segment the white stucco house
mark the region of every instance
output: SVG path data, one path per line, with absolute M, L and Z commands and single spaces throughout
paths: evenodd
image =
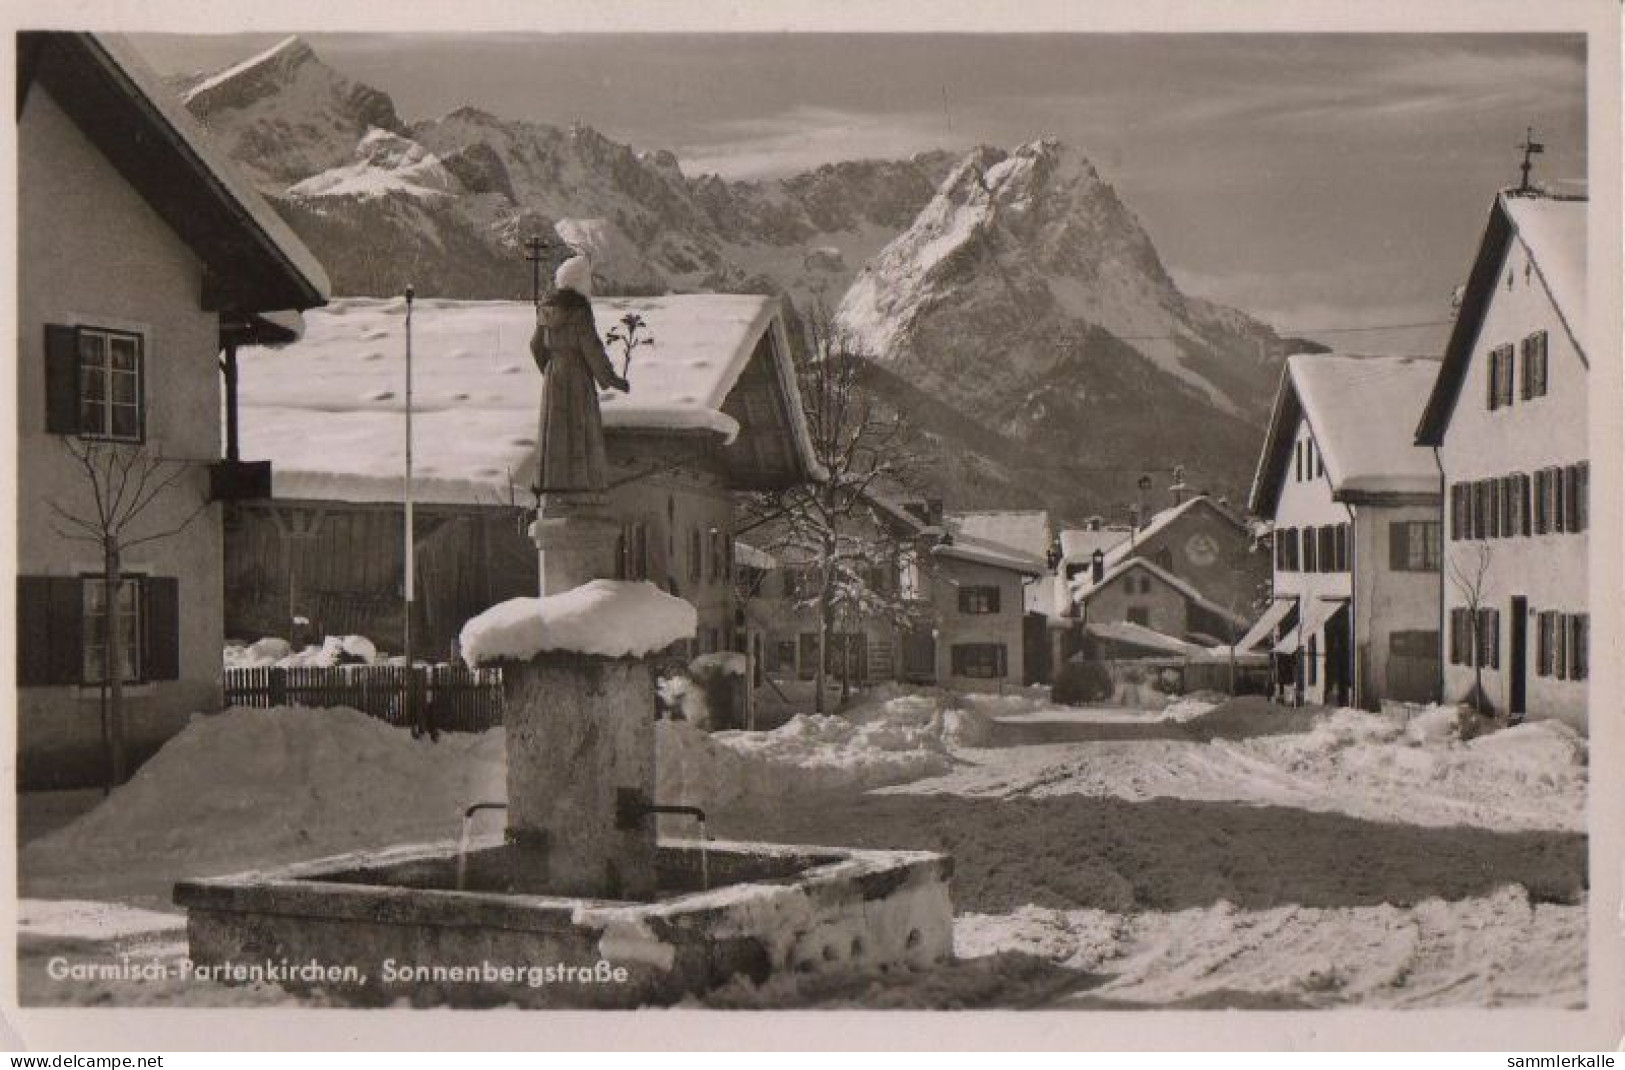
M 1589 493 L 1586 200 L 1518 189 L 1497 195 L 1466 284 L 1458 316 L 1415 434 L 1416 445 L 1430 448 L 1446 489 L 1444 571 L 1437 595 L 1448 638 L 1441 677 L 1445 699 L 1467 700 L 1479 678 L 1490 706 L 1513 717 L 1557 717 L 1583 730 L 1586 722 L 1589 659 L 1588 568 Z
M 223 393 L 224 356 L 245 340 L 284 341 L 294 337 L 298 311 L 325 303 L 329 281 L 311 254 L 231 165 L 210 149 L 192 119 L 125 40 L 92 33 L 31 32 L 17 35 L 18 325 L 14 387 L 17 400 L 16 732 L 19 781 L 29 787 L 71 787 L 102 782 L 108 657 L 119 667 L 124 694 L 123 732 L 132 767 L 185 724 L 191 713 L 220 708 L 222 624 L 222 502 L 262 493 L 266 467 L 240 460 L 230 434 L 222 460 L 222 410 L 235 431 L 229 372 Z M 107 590 L 103 553 L 81 521 L 120 501 L 111 481 L 92 480 L 75 456 L 95 455 L 99 472 L 161 460 L 174 482 L 159 486 L 125 532 L 112 635 L 104 634 Z
M 1273 525 L 1274 557 L 1271 606 L 1237 646 L 1246 650 L 1260 643 L 1277 654 L 1277 677 L 1287 693 L 1306 702 L 1377 707 L 1382 700 L 1426 701 L 1437 695 L 1439 636 L 1438 611 L 1440 494 L 1438 473 L 1428 452 L 1413 447 L 1414 422 L 1439 370 L 1439 362 L 1420 358 L 1298 354 L 1287 360 L 1249 497 L 1250 510 Z

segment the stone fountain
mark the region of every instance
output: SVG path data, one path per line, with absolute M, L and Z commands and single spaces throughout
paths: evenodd
M 463 851 L 456 843 L 398 846 L 256 873 L 177 884 L 173 900 L 187 909 L 190 958 L 199 965 L 317 964 L 282 982 L 293 988 L 324 988 L 347 1000 L 550 1007 L 626 1007 L 674 1002 L 742 976 L 759 983 L 780 972 L 919 968 L 951 954 L 950 859 L 937 854 L 656 838 L 656 768 L 652 653 L 695 632 L 694 609 L 650 584 L 609 580 L 616 529 L 593 500 L 548 502 L 533 530 L 540 554 L 543 597 L 495 606 L 465 627 L 465 657 L 503 667 L 508 763 L 507 832 Z

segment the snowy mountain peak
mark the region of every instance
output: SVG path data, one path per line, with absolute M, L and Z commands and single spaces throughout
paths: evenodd
M 222 109 L 244 107 L 275 93 L 295 79 L 301 67 L 319 61 L 315 53 L 303 39 L 294 34 L 266 51 L 205 78 L 194 86 L 184 97 L 185 103 L 198 115 L 203 116 Z

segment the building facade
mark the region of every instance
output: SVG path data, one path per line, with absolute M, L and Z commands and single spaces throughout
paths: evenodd
M 1448 638 L 1441 680 L 1446 700 L 1470 701 L 1481 682 L 1486 705 L 1513 718 L 1554 717 L 1585 730 L 1590 646 L 1588 569 L 1590 480 L 1587 412 L 1589 360 L 1586 344 L 1586 200 L 1527 191 L 1504 191 L 1495 202 L 1463 296 L 1461 308 L 1415 439 L 1435 455 L 1445 488 L 1445 574 L 1437 595 Z
M 1405 431 L 1439 364 L 1421 359 L 1302 354 L 1288 358 L 1250 496 L 1250 508 L 1273 527 L 1272 603 L 1237 646 L 1248 650 L 1262 639 L 1277 657 L 1277 679 L 1282 693 L 1312 704 L 1378 706 L 1385 700 L 1423 702 L 1436 697 L 1439 633 L 1435 600 L 1440 571 L 1438 477 L 1426 453 L 1412 449 Z
M 222 616 L 222 537 L 219 492 L 222 404 L 218 360 L 227 340 L 270 325 L 260 314 L 315 306 L 326 300 L 327 280 L 320 267 L 259 197 L 201 144 L 196 130 L 125 41 L 88 34 L 40 33 L 19 35 L 18 524 L 18 772 L 24 785 L 59 786 L 101 782 L 106 724 L 104 651 L 112 644 L 124 687 L 124 733 L 132 766 L 182 726 L 192 712 L 220 708 Z M 147 472 L 151 500 L 124 532 L 114 634 L 105 634 L 105 556 L 82 521 L 115 504 L 107 466 L 114 471 Z

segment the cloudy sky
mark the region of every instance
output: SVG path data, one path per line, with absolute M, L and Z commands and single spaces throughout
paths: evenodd
M 577 119 L 635 147 L 674 149 L 687 172 L 767 179 L 842 158 L 899 156 L 930 148 L 962 149 L 983 142 L 1008 146 L 1046 135 L 1077 143 L 1141 217 L 1177 280 L 1187 289 L 1243 308 L 1287 330 L 1439 321 L 1465 272 L 1495 189 L 1517 182 L 1520 142 L 1531 125 L 1548 151 L 1537 159 L 1537 179 L 1583 178 L 1585 171 L 1585 42 L 1577 35 L 1309 34 L 728 34 L 566 35 L 494 34 L 392 36 L 318 33 L 304 35 L 329 66 L 390 93 L 409 122 L 472 104 L 499 115 L 562 124 Z M 217 69 L 276 42 L 279 35 L 139 38 L 153 64 L 165 72 Z M 1438 347 L 1442 327 L 1321 337 L 1349 349 L 1426 351 Z

